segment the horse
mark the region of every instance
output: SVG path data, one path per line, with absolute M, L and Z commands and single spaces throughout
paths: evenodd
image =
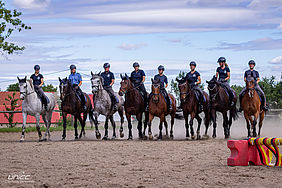
M 198 123 L 197 132 L 197 140 L 201 139 L 200 138 L 200 128 L 202 120 L 200 116 L 199 115 L 202 111 L 199 111 L 199 106 L 195 92 L 191 87 L 189 80 L 181 79 L 182 80 L 177 79 L 175 80 L 179 83 L 178 87 L 180 92 L 181 107 L 183 110 L 183 114 L 185 121 L 186 134 L 186 138 L 190 137 L 189 132 L 189 126 L 190 124 L 191 138 L 195 140 L 193 125 L 193 121 L 195 117 Z M 205 123 L 206 129 L 204 137 L 208 137 L 207 132 L 210 122 L 209 105 L 209 100 L 208 95 L 207 93 L 203 91 L 203 96 L 204 94 L 205 99 L 203 103 L 203 113 L 204 111 L 205 117 Z M 190 113 L 190 120 L 188 125 L 188 117 Z
M 35 116 L 36 120 L 36 128 L 38 133 L 39 139 L 39 141 L 46 141 L 47 139 L 47 134 L 48 136 L 48 140 L 50 140 L 50 132 L 49 130 L 51 123 L 52 114 L 56 104 L 56 100 L 54 95 L 50 93 L 48 93 L 44 94 L 48 97 L 49 101 L 49 102 L 47 106 L 47 112 L 43 105 L 39 97 L 36 93 L 33 84 L 32 80 L 27 78 L 21 79 L 18 76 L 17 78 L 19 82 L 20 95 L 20 99 L 23 100 L 22 103 L 22 112 L 23 118 L 22 133 L 20 141 L 24 141 L 25 137 L 25 129 L 26 125 L 27 115 L 30 115 Z M 40 115 L 41 115 L 46 127 L 46 131 L 44 136 L 42 140 L 42 135 L 40 129 L 39 120 L 40 122 Z
M 134 87 L 129 77 L 128 77 L 126 73 L 124 77 L 121 73 L 120 76 L 122 80 L 120 83 L 119 95 L 122 96 L 125 94 L 125 102 L 124 104 L 126 117 L 128 122 L 128 126 L 129 132 L 128 138 L 130 141 L 133 137 L 132 135 L 132 131 L 131 116 L 135 114 L 138 122 L 138 127 L 137 125 L 138 130 L 139 138 L 144 138 L 147 124 L 149 117 L 149 113 L 145 111 L 146 107 L 145 103 L 144 105 L 144 100 L 142 96 L 138 90 L 137 89 L 139 88 Z M 144 130 L 142 134 L 142 114 L 145 113 Z M 146 95 L 148 95 L 147 92 Z
M 264 110 L 261 109 L 261 102 L 258 94 L 256 90 L 255 89 L 255 81 L 253 77 L 249 76 L 246 80 L 246 92 L 242 99 L 242 108 L 244 112 L 244 116 L 247 124 L 248 133 L 248 137 L 251 137 L 250 125 L 251 123 L 251 128 L 253 133 L 252 136 L 255 137 L 257 136 L 256 130 L 256 126 L 258 118 L 259 116 L 259 127 L 258 136 L 260 137 L 261 128 L 263 123 L 265 113 Z M 254 116 L 254 119 L 251 117 Z
M 59 76 L 59 78 L 60 86 L 59 84 L 60 91 L 61 107 L 63 119 L 63 129 L 62 140 L 65 140 L 66 136 L 66 120 L 67 114 L 70 114 L 74 116 L 75 139 L 76 141 L 78 138 L 77 125 L 77 121 L 78 119 L 80 123 L 82 128 L 79 137 L 80 139 L 82 136 L 82 134 L 85 135 L 85 130 L 84 130 L 87 117 L 88 113 L 91 117 L 92 115 L 92 106 L 90 98 L 86 93 L 83 93 L 85 97 L 85 103 L 86 107 L 85 111 L 84 109 L 81 102 L 73 88 L 70 81 L 66 78 L 62 79 Z M 90 123 L 93 124 L 92 120 L 90 117 Z M 83 118 L 82 119 L 81 114 L 83 114 Z
M 237 110 L 235 105 L 232 107 L 229 106 L 229 98 L 226 92 L 219 82 L 217 80 L 215 76 L 209 81 L 205 81 L 208 83 L 208 87 L 210 99 L 210 106 L 211 120 L 213 123 L 213 133 L 212 137 L 215 138 L 216 136 L 216 125 L 217 127 L 216 120 L 216 111 L 218 111 L 222 113 L 223 117 L 223 123 L 225 139 L 230 137 L 230 130 L 232 123 L 232 117 L 235 121 L 238 117 Z M 233 90 L 234 96 L 234 103 L 236 104 L 237 100 L 237 96 L 235 92 Z M 229 110 L 229 120 L 227 113 Z
M 116 130 L 115 132 L 116 125 L 113 116 L 117 111 L 121 119 L 120 120 L 121 124 L 119 132 L 120 132 L 120 137 L 123 138 L 124 136 L 123 130 L 124 116 L 123 117 L 124 111 L 124 106 L 123 108 L 124 101 L 122 97 L 115 95 L 117 96 L 119 101 L 117 105 L 117 110 L 112 109 L 112 104 L 110 96 L 107 91 L 103 88 L 103 79 L 100 75 L 100 73 L 94 75 L 92 71 L 91 72 L 92 77 L 91 79 L 93 98 L 94 107 L 93 110 L 96 138 L 100 140 L 100 133 L 98 129 L 98 118 L 100 114 L 104 115 L 106 118 L 104 126 L 105 130 L 105 134 L 104 135 L 103 140 L 107 140 L 108 138 L 108 121 L 109 119 L 111 123 L 113 128 L 113 132 L 112 139 L 116 139 Z
M 159 134 L 158 139 L 162 139 L 162 127 L 163 123 L 164 123 L 166 130 L 166 135 L 168 138 L 168 124 L 166 120 L 165 116 L 170 115 L 171 117 L 171 121 L 170 138 L 173 139 L 173 129 L 174 121 L 176 110 L 176 101 L 173 95 L 169 94 L 168 94 L 172 102 L 172 110 L 169 112 L 166 101 L 164 97 L 161 93 L 160 85 L 160 81 L 159 79 L 155 80 L 151 79 L 152 83 L 152 93 L 151 91 L 152 96 L 149 101 L 149 119 L 148 126 L 149 130 L 148 131 L 149 139 L 152 140 L 153 138 L 151 129 L 151 125 L 153 118 L 154 120 L 154 115 L 160 118 L 159 130 Z

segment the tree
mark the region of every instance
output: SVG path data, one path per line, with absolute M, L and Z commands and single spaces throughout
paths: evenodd
M 7 87 L 6 91 L 18 91 L 16 92 L 20 91 L 19 87 L 19 83 L 14 83 L 16 84 L 11 84 Z
M 231 87 L 235 92 L 237 95 L 238 97 L 240 93 L 243 88 L 243 86 L 237 85 L 232 85 Z
M 7 42 L 7 40 L 11 35 L 14 31 L 16 31 L 20 32 L 23 30 L 28 30 L 32 28 L 23 23 L 19 18 L 22 14 L 22 13 L 17 11 L 16 9 L 12 10 L 9 10 L 5 8 L 5 4 L 4 2 L 0 0 L 0 17 L 1 21 L 0 26 L 0 49 L 2 54 L 5 54 L 2 52 L 7 52 L 8 54 L 12 54 L 15 52 L 23 51 L 26 48 L 23 46 L 21 47 L 11 42 Z
M 5 107 L 6 111 L 13 111 L 17 108 L 20 107 L 17 103 L 17 101 L 20 99 L 16 99 L 15 96 L 16 93 L 14 92 L 11 97 L 9 94 L 7 98 L 4 99 L 9 102 L 9 105 L 6 105 L 4 102 L 3 104 Z M 8 120 L 10 128 L 11 127 L 15 126 L 13 124 L 14 113 L 12 112 L 10 113 L 7 114 L 9 115 L 5 114 L 4 113 L 4 117 Z
M 43 85 L 43 88 L 42 86 L 43 91 L 48 92 L 56 92 L 57 91 L 57 87 L 55 87 L 51 84 L 46 84 L 48 85 Z

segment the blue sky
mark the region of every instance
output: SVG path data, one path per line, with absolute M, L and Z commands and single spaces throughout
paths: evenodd
M 215 72 L 218 57 L 225 56 L 231 69 L 231 84 L 243 84 L 243 73 L 248 68 L 247 63 L 252 58 L 258 63 L 256 67 L 260 73 L 261 77 L 274 75 L 280 81 L 282 69 L 282 0 L 276 0 L 224 0 L 146 0 L 142 1 L 132 0 L 82 0 L 78 1 L 60 0 L 5 0 L 7 8 L 16 9 L 23 12 L 22 20 L 33 28 L 30 30 L 15 34 L 10 40 L 26 46 L 26 50 L 20 54 L 1 58 L 0 82 L 2 91 L 6 89 L 7 85 L 16 82 L 16 76 L 23 76 L 32 74 L 34 64 L 40 64 L 47 84 L 58 85 L 58 76 L 64 77 L 69 74 L 68 68 L 70 64 L 76 64 L 84 79 L 83 90 L 90 92 L 90 84 L 89 80 L 90 70 L 94 72 L 102 71 L 103 62 L 110 62 L 112 71 L 116 73 L 130 73 L 133 61 L 138 61 L 143 69 L 149 73 L 146 84 L 148 89 L 155 69 L 161 64 L 165 65 L 169 79 L 174 78 L 179 71 L 188 71 L 190 61 L 194 60 L 198 64 L 197 69 L 201 74 L 204 81 L 211 78 Z M 119 84 L 118 77 L 114 88 L 118 90 Z

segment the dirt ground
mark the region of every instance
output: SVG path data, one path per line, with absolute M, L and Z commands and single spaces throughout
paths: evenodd
M 78 141 L 73 141 L 74 137 L 74 131 L 67 132 L 67 141 L 60 141 L 62 132 L 51 132 L 52 141 L 46 142 L 38 142 L 37 133 L 30 133 L 26 134 L 26 142 L 19 143 L 20 133 L 0 133 L 0 146 L 1 150 L 0 155 L 1 160 L 0 167 L 0 187 L 120 187 L 282 187 L 282 167 L 276 167 L 257 166 L 235 167 L 231 167 L 227 166 L 227 162 L 230 152 L 226 145 L 227 141 L 223 137 L 221 122 L 218 123 L 218 138 L 198 141 L 185 140 L 185 132 L 184 125 L 182 120 L 177 120 L 174 130 L 175 140 L 153 141 L 141 141 L 137 139 L 136 127 L 134 127 L 134 133 L 135 139 L 127 142 L 126 138 L 106 141 L 102 141 L 94 139 L 94 131 L 87 130 L 86 137 Z M 279 118 L 274 119 L 266 118 L 264 126 L 262 130 L 262 136 L 271 136 L 282 137 L 282 124 Z M 232 139 L 242 139 L 246 137 L 246 126 L 244 120 L 240 119 L 235 122 L 231 132 Z M 26 178 L 22 181 L 17 181 L 10 178 L 16 175 Z M 156 120 L 153 125 L 154 126 L 153 133 L 158 134 L 158 121 Z M 204 126 L 202 126 L 202 133 L 204 130 Z M 211 127 L 209 133 L 211 135 Z M 101 132 L 103 136 L 103 130 Z

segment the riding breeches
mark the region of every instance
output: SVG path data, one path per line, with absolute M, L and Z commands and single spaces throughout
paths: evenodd
M 133 85 L 135 86 L 133 87 L 137 88 L 138 91 L 142 93 L 141 94 L 144 98 L 145 107 L 147 104 L 147 92 L 145 88 L 143 83 L 139 84 L 141 83 L 137 83 Z
M 173 103 L 172 102 L 166 90 L 167 89 L 162 88 L 164 89 L 161 89 L 160 91 L 163 95 L 166 100 L 168 106 L 169 106 Z
M 228 82 L 224 81 L 226 82 L 220 82 L 223 88 L 224 87 L 226 89 L 229 95 L 229 99 L 231 102 L 234 98 L 234 95 L 232 90 Z
M 47 99 L 46 95 L 45 95 L 43 90 L 42 87 L 37 86 L 39 85 L 34 85 L 35 91 L 38 95 L 42 101 L 43 104 L 47 106 Z
M 83 107 L 85 105 L 86 101 L 85 102 L 85 97 L 82 91 L 79 86 L 75 85 L 73 85 L 74 88 L 76 93 L 79 97 L 81 101 Z
M 111 99 L 114 105 L 115 104 L 119 102 L 116 96 L 115 95 L 115 94 L 111 86 L 104 86 L 104 88 L 108 93 L 109 94 Z
M 197 85 L 194 85 L 193 87 L 194 91 L 198 93 L 199 97 L 199 103 L 201 103 L 202 104 L 204 100 L 203 93 L 202 89 Z

